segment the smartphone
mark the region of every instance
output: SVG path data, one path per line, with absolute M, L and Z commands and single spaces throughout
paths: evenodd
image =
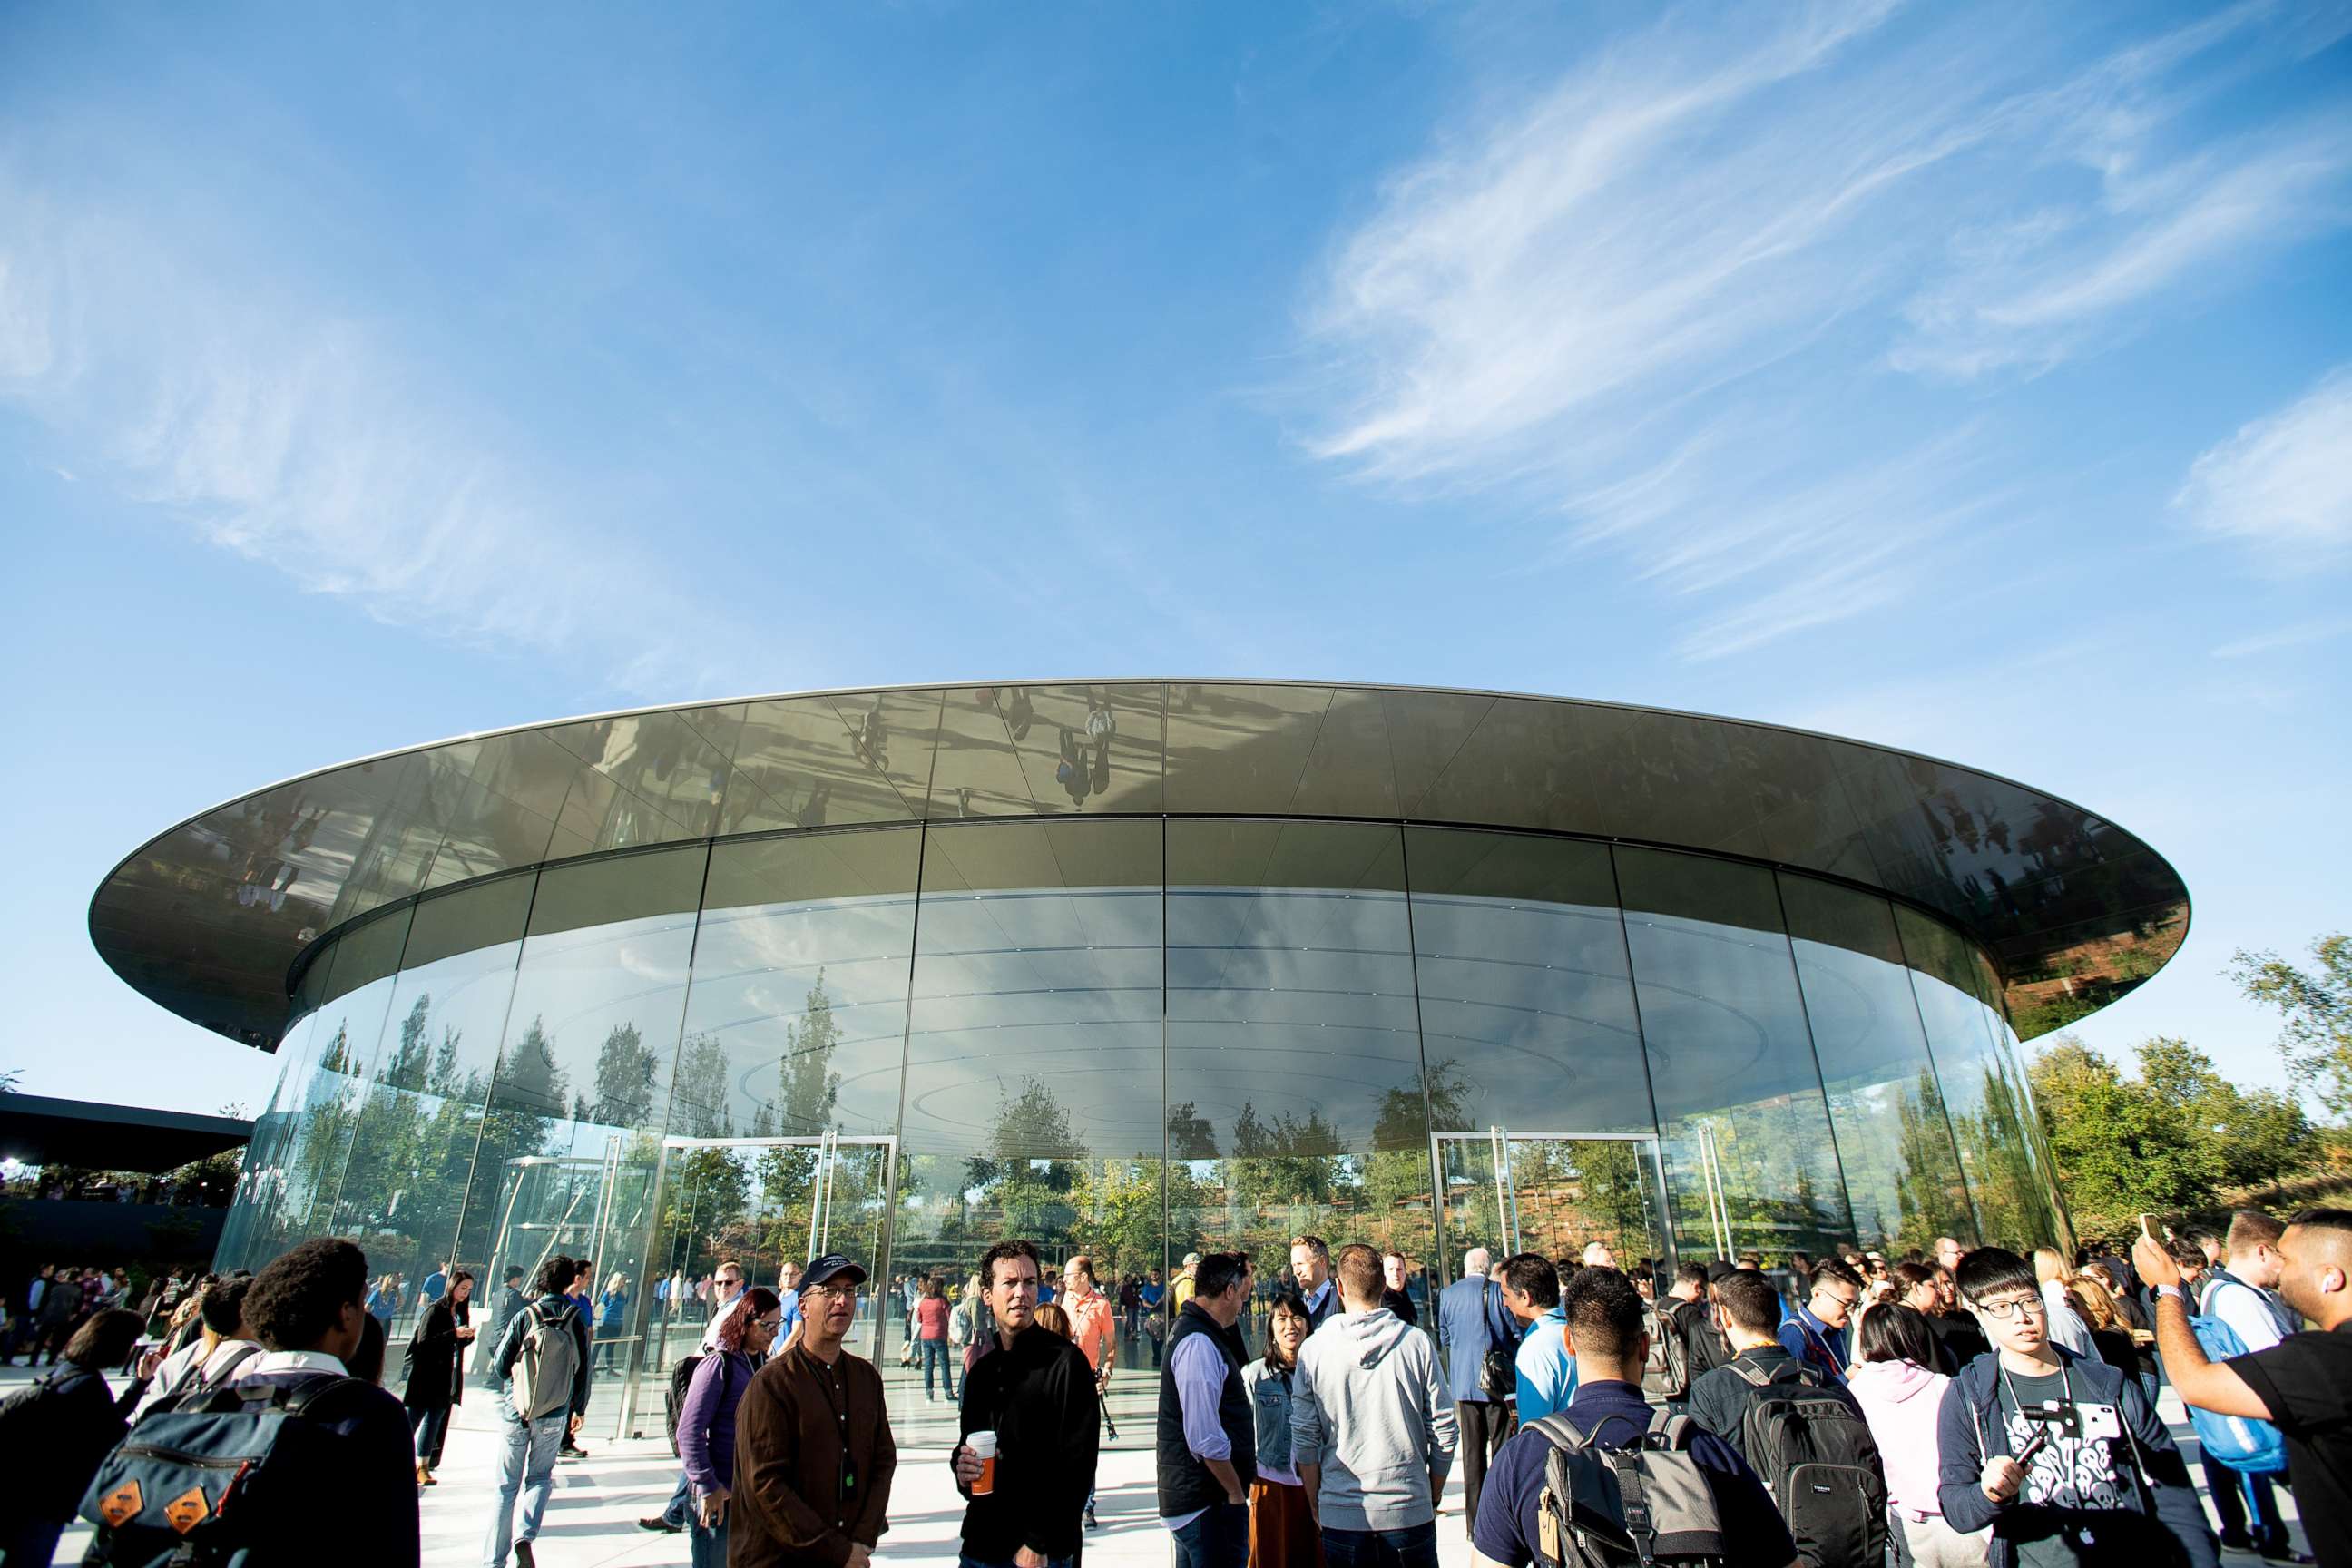
M 2143 1213 L 2138 1215 L 2139 1226 L 2144 1237 L 2159 1246 L 2163 1245 L 2163 1237 L 2159 1236 L 2153 1215 Z

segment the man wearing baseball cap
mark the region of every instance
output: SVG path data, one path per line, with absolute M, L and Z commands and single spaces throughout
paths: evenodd
M 884 1529 L 896 1458 L 880 1376 L 872 1364 L 844 1348 L 867 1271 L 844 1256 L 832 1253 L 810 1262 L 801 1281 L 802 1330 L 792 1344 L 777 1353 L 756 1373 L 738 1409 L 730 1568 L 816 1563 L 829 1568 L 865 1568 Z

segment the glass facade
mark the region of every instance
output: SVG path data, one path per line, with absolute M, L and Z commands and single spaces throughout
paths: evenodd
M 905 1366 L 906 1280 L 935 1279 L 957 1295 L 991 1241 L 1021 1235 L 1056 1262 L 1086 1251 L 1106 1281 L 1173 1274 L 1188 1251 L 1244 1247 L 1270 1287 L 1295 1235 L 1380 1243 L 1441 1282 L 1472 1245 L 1569 1253 L 1602 1239 L 1627 1263 L 1961 1239 L 2070 1243 L 1991 965 L 1954 927 L 1863 887 L 1743 859 L 1557 835 L 1349 818 L 1185 816 L 1124 758 L 1145 741 L 1176 757 L 1235 700 L 1205 687 L 1184 710 L 1124 707 L 1100 694 L 1034 688 L 1010 744 L 966 761 L 967 813 L 950 820 L 877 825 L 847 792 L 814 809 L 785 731 L 704 716 L 733 752 L 773 751 L 757 810 L 732 793 L 718 820 L 689 747 L 635 780 L 629 798 L 661 803 L 616 849 L 432 888 L 344 923 L 304 953 L 276 1093 L 258 1124 L 218 1264 L 255 1268 L 303 1235 L 352 1235 L 378 1273 L 403 1277 L 402 1332 L 419 1280 L 452 1259 L 486 1281 L 557 1251 L 594 1259 L 600 1430 L 657 1432 L 666 1367 L 701 1331 L 696 1284 L 730 1257 L 766 1284 L 784 1260 L 843 1249 L 874 1269 L 855 1343 L 885 1367 L 902 1434 L 952 1418 Z M 1016 815 L 1055 773 L 1129 815 Z M 1394 797 L 1334 763 L 1325 812 L 1394 809 Z M 1233 755 L 1185 770 L 1182 795 L 1210 803 L 1244 785 Z M 1336 710 L 1312 754 L 1339 758 L 1366 716 Z M 1152 1351 L 1146 1336 L 1123 1344 L 1119 1387 L 1144 1387 Z M 887 757 L 903 714 L 861 717 L 861 743 Z M 647 735 L 573 740 L 634 756 Z

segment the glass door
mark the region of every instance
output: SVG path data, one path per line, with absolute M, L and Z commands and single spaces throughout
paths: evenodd
M 1633 1273 L 1643 1257 L 1665 1267 L 1673 1262 L 1673 1241 L 1664 1209 L 1663 1169 L 1657 1138 L 1649 1134 L 1515 1131 L 1497 1126 L 1481 1132 L 1446 1131 L 1433 1134 L 1433 1162 L 1439 1176 L 1444 1245 L 1453 1268 L 1471 1247 L 1487 1247 L 1496 1262 L 1514 1253 L 1534 1251 L 1549 1258 L 1578 1258 L 1595 1240 L 1607 1246 L 1616 1265 Z
M 895 1140 L 887 1137 L 840 1137 L 830 1133 L 806 1138 L 666 1139 L 661 1147 L 655 1201 L 650 1206 L 649 1283 L 637 1306 L 644 1353 L 636 1361 L 630 1413 L 660 1410 L 659 1394 L 677 1359 L 696 1353 L 715 1304 L 712 1277 L 719 1265 L 730 1260 L 740 1266 L 746 1285 L 778 1289 L 782 1266 L 838 1251 L 867 1269 L 847 1346 L 871 1360 L 879 1350 L 887 1224 Z

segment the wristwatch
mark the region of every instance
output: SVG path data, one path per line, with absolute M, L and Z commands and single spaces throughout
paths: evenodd
M 2160 1298 L 2169 1297 L 2179 1300 L 2186 1305 L 2188 1299 L 2185 1288 L 2177 1283 L 2159 1285 L 2157 1289 L 2157 1295 Z

